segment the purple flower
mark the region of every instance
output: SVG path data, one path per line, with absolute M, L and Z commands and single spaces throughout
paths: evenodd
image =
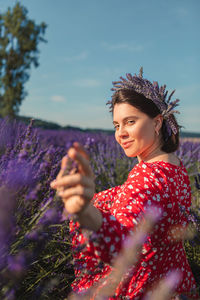
M 34 183 L 33 176 L 33 168 L 31 164 L 25 160 L 21 161 L 17 161 L 19 159 L 9 160 L 6 170 L 3 170 L 5 171 L 1 173 L 1 179 L 5 184 L 9 186 L 10 189 L 14 189 L 14 190 L 27 186 L 32 185 L 33 181 Z
M 51 208 L 47 210 L 44 214 L 39 220 L 38 224 L 46 225 L 49 224 L 55 224 L 59 223 L 59 222 L 61 218 L 61 214 L 59 214 L 57 210 L 55 208 Z
M 27 260 L 26 255 L 23 251 L 19 253 L 15 256 L 8 256 L 7 260 L 8 268 L 9 272 L 13 274 L 16 277 L 20 277 L 26 270 L 26 262 Z

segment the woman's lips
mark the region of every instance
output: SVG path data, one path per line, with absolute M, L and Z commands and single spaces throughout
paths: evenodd
M 125 149 L 130 147 L 133 142 L 134 141 L 130 141 L 128 142 L 122 143 L 122 147 Z

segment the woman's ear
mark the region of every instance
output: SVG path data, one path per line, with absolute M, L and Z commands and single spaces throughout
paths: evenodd
M 163 120 L 163 116 L 161 114 L 157 115 L 154 119 L 155 132 L 156 132 L 158 136 L 159 134 L 159 132 L 162 127 Z

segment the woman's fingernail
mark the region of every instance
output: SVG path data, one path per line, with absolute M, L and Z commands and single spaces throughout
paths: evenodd
M 55 180 L 51 182 L 50 185 L 52 187 L 56 187 L 56 180 Z

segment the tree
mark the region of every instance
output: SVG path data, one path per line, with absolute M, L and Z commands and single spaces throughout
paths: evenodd
M 0 115 L 4 117 L 5 116 L 14 117 L 19 111 L 19 107 L 27 94 L 24 87 L 25 84 L 30 77 L 29 70 L 31 66 L 37 67 L 39 66 L 38 59 L 39 52 L 38 47 L 39 42 L 45 42 L 47 41 L 43 38 L 47 25 L 43 22 L 37 26 L 34 21 L 29 19 L 27 15 L 28 14 L 28 10 L 18 2 L 17 2 L 13 9 L 9 8 L 6 13 L 0 15 Z

